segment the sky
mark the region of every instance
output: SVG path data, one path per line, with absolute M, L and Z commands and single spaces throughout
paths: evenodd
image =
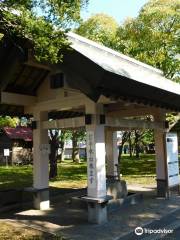
M 148 0 L 89 0 L 88 8 L 83 10 L 81 15 L 84 20 L 85 20 L 91 16 L 92 15 L 98 13 L 105 13 L 115 18 L 118 23 L 122 23 L 127 17 L 135 17 L 137 16 L 139 11 L 144 4 L 148 2 Z

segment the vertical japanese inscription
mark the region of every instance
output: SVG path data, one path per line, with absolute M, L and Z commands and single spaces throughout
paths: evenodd
M 92 186 L 91 187 L 96 185 L 96 163 L 95 158 L 96 160 L 95 151 L 95 145 L 94 132 L 92 131 L 88 131 L 87 134 L 87 155 L 88 171 L 88 186 Z

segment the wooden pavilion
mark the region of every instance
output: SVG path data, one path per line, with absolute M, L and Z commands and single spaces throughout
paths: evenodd
M 108 199 L 106 189 L 105 152 L 107 161 L 107 175 L 117 178 L 117 170 L 115 166 L 117 162 L 116 131 L 124 129 L 154 129 L 155 136 L 156 152 L 157 191 L 159 196 L 166 196 L 168 189 L 166 143 L 165 139 L 166 129 L 165 114 L 169 112 L 180 112 L 180 85 L 164 78 L 162 72 L 150 66 L 135 60 L 73 33 L 69 33 L 68 37 L 71 44 L 71 49 L 64 52 L 63 62 L 56 65 L 37 63 L 26 40 L 22 40 L 15 45 L 9 39 L 5 39 L 0 48 L 0 62 L 1 66 L 0 75 L 1 96 L 0 113 L 12 115 L 32 115 L 34 119 L 33 126 L 34 159 L 33 178 L 33 186 L 36 191 L 34 199 L 34 206 L 38 209 L 48 209 L 50 204 L 49 191 L 48 156 L 49 152 L 48 137 L 48 129 L 86 128 L 87 138 L 88 193 L 85 199 L 88 203 L 88 221 L 100 223 L 107 220 L 107 212 L 106 203 Z M 137 117 L 148 115 L 155 117 L 153 121 L 138 120 Z M 17 47 L 19 43 L 21 48 Z

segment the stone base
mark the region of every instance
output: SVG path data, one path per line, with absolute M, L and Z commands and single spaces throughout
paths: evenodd
M 167 181 L 163 179 L 157 179 L 157 197 L 161 197 L 168 198 L 169 194 L 168 195 L 168 190 Z
M 45 210 L 49 209 L 50 205 L 49 196 L 49 189 L 36 189 L 34 192 L 33 196 L 34 208 L 40 210 Z
M 175 194 L 176 195 L 180 195 L 180 185 L 174 185 L 176 186 L 172 186 L 169 190 L 169 196 L 171 196 Z
M 101 224 L 106 223 L 107 221 L 107 206 L 103 204 L 93 203 L 88 203 L 88 222 L 92 223 Z
M 108 178 L 107 183 L 107 195 L 108 195 L 112 196 L 114 200 L 118 199 L 125 198 L 128 194 L 126 183 L 124 180 L 109 180 Z

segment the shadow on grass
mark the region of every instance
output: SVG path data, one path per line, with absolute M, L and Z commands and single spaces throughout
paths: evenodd
M 9 166 L 8 168 L 3 166 L 0 167 L 0 188 L 1 190 L 8 189 L 16 189 L 21 188 L 28 187 L 32 186 L 33 182 L 33 169 L 31 165 L 27 166 Z M 81 163 L 74 163 L 70 160 L 66 160 L 59 164 L 58 165 L 58 176 L 50 181 L 50 183 L 59 182 L 57 181 L 61 182 L 63 181 L 69 183 L 67 182 L 78 181 L 82 181 L 86 180 L 87 176 L 87 171 L 86 162 L 84 161 Z
M 65 161 L 58 165 L 58 176 L 54 179 L 51 180 L 51 182 L 58 181 L 71 181 L 86 180 L 87 176 L 87 167 L 85 162 L 81 163 L 74 163 L 70 161 Z
M 9 166 L 8 168 L 4 167 L 0 167 L 0 189 L 15 188 L 20 188 L 25 187 L 32 186 L 32 181 L 33 177 L 32 172 L 32 166 Z
M 155 155 L 151 155 L 153 154 L 149 155 L 141 155 L 139 159 L 138 159 L 134 157 L 130 158 L 129 156 L 123 156 L 121 160 L 121 174 L 126 175 L 137 175 L 141 176 L 146 175 L 151 175 L 155 174 L 156 170 Z

